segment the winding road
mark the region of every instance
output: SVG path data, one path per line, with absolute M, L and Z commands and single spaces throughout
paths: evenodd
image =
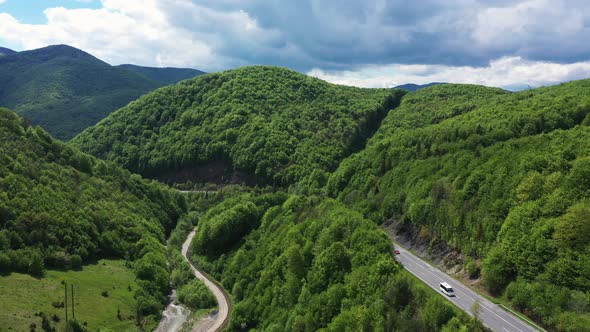
M 470 315 L 472 315 L 471 308 L 477 302 L 481 303 L 478 317 L 483 323 L 486 326 L 494 331 L 501 332 L 507 331 L 514 332 L 536 332 L 538 330 L 511 313 L 498 306 L 452 277 L 434 267 L 411 252 L 407 249 L 394 242 L 395 247 L 400 253 L 396 256 L 399 262 L 403 264 L 404 268 L 435 290 L 439 291 L 439 284 L 442 282 L 448 282 L 454 289 L 456 296 L 452 297 L 442 296 Z
M 414 254 L 394 241 L 393 234 L 387 232 L 399 254 L 395 257 L 403 264 L 404 268 L 435 290 L 439 292 L 439 283 L 444 282 L 450 283 L 454 289 L 456 296 L 452 297 L 443 296 L 468 314 L 473 316 L 472 309 L 475 303 L 479 303 L 478 319 L 482 321 L 485 326 L 496 332 L 535 332 L 540 331 L 515 315 L 489 300 Z M 182 247 L 182 255 L 188 262 L 195 276 L 202 281 L 209 288 L 216 298 L 219 305 L 218 313 L 200 321 L 193 327 L 192 332 L 207 332 L 220 331 L 228 323 L 232 308 L 229 297 L 220 285 L 194 264 L 188 255 L 190 245 L 196 233 L 196 228 L 188 236 Z
M 224 290 L 211 278 L 203 271 L 198 268 L 192 261 L 188 255 L 188 251 L 191 243 L 196 233 L 196 228 L 188 236 L 182 247 L 182 255 L 188 262 L 195 276 L 199 279 L 209 288 L 216 298 L 218 305 L 218 311 L 213 317 L 212 315 L 213 320 L 202 320 L 193 327 L 193 332 L 212 332 L 221 331 L 228 323 L 232 308 L 230 299 Z
M 189 264 L 196 278 L 200 280 L 209 288 L 216 298 L 218 305 L 218 310 L 214 313 L 206 316 L 193 323 L 191 310 L 186 309 L 182 304 L 176 304 L 176 291 L 173 290 L 170 303 L 164 310 L 162 319 L 154 332 L 177 332 L 181 330 L 186 323 L 192 325 L 190 331 L 193 332 L 214 332 L 221 331 L 228 323 L 232 308 L 230 299 L 221 286 L 203 271 L 198 268 L 189 257 L 188 252 L 191 243 L 196 233 L 196 228 L 188 236 L 183 244 L 181 252 L 183 257 Z

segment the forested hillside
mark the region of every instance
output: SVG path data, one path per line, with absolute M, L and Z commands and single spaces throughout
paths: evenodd
M 183 79 L 193 77 L 193 73 L 174 69 L 145 69 L 162 80 L 154 80 L 140 73 L 141 67 L 134 70 L 112 66 L 82 51 L 66 45 L 57 45 L 34 50 L 15 53 L 7 53 L 0 57 L 0 107 L 6 107 L 14 110 L 35 125 L 40 125 L 56 138 L 67 140 L 102 119 L 110 113 L 144 94 L 161 86 Z
M 10 49 L 4 47 L 0 47 L 0 57 L 16 53 L 16 52 Z
M 114 161 L 134 172 L 169 181 L 235 182 L 252 184 L 286 186 L 313 172 L 320 177 L 335 169 L 342 158 L 362 148 L 388 110 L 396 106 L 404 92 L 390 89 L 363 89 L 335 85 L 282 68 L 255 66 L 218 73 L 209 74 L 155 91 L 119 110 L 75 138 L 72 142 L 85 151 L 105 159 Z
M 199 222 L 199 231 L 191 249 L 195 259 L 231 292 L 234 300 L 234 310 L 229 330 L 314 331 L 322 329 L 329 331 L 464 331 L 483 331 L 481 325 L 450 305 L 429 288 L 421 285 L 404 272 L 392 256 L 392 246 L 384 232 L 357 212 L 348 209 L 338 202 L 317 197 L 290 196 L 280 193 L 257 195 L 246 193 L 231 197 L 209 210 Z
M 548 327 L 574 332 L 590 320 L 590 222 L 590 130 L 590 80 L 515 93 L 487 87 L 449 84 L 434 86 L 409 94 L 396 90 L 370 90 L 336 86 L 283 69 L 271 67 L 246 67 L 237 70 L 207 75 L 156 91 L 118 111 L 74 139 L 73 143 L 90 153 L 116 162 L 143 175 L 170 181 L 218 181 L 280 186 L 298 194 L 332 196 L 376 223 L 387 221 L 431 244 L 444 243 L 464 254 L 463 264 L 473 277 L 483 275 L 483 283 L 491 293 L 505 296 L 517 308 Z M 234 294 L 246 294 L 233 317 L 246 325 L 280 321 L 279 327 L 296 318 L 255 311 L 257 290 L 234 289 L 236 280 L 224 281 L 232 263 L 224 252 L 251 231 L 262 232 L 257 221 L 263 213 L 255 202 L 245 200 L 201 225 L 203 232 L 196 237 L 195 250 L 213 261 L 210 266 Z M 252 248 L 262 250 L 265 237 L 274 231 L 263 233 Z M 282 221 L 282 216 L 265 217 Z
M 41 128 L 30 126 L 14 113 L 5 109 L 0 109 L 0 271 L 4 273 L 18 271 L 42 277 L 46 268 L 59 269 L 78 269 L 83 265 L 101 258 L 119 258 L 126 259 L 134 271 L 139 289 L 134 289 L 137 306 L 133 311 L 137 313 L 139 322 L 148 326 L 158 319 L 168 291 L 169 274 L 164 244 L 167 236 L 174 227 L 180 215 L 186 212 L 186 204 L 182 195 L 156 182 L 144 180 L 111 163 L 98 160 L 52 138 Z
M 159 82 L 162 86 L 167 85 L 174 84 L 182 80 L 192 78 L 206 73 L 198 70 L 187 68 L 178 68 L 166 67 L 164 68 L 139 66 L 130 64 L 123 64 L 116 67 L 132 71 L 142 75 L 154 81 Z
M 549 327 L 565 331 L 582 331 L 590 325 L 590 79 L 512 94 L 497 89 L 460 85 L 441 85 L 422 90 L 405 96 L 399 108 L 390 112 L 365 150 L 344 160 L 327 182 L 327 192 L 376 222 L 392 220 L 433 245 L 441 240 L 467 255 L 465 263 L 473 275 L 477 275 L 480 259 L 484 283 L 490 292 L 505 295 L 518 308 Z

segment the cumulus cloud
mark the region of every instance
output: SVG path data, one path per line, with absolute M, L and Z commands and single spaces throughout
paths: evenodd
M 508 56 L 519 56 L 531 60 L 540 60 L 564 63 L 590 59 L 590 8 L 585 0 L 427 0 L 410 2 L 402 0 L 351 0 L 339 1 L 337 5 L 330 1 L 306 0 L 285 3 L 279 0 L 226 0 L 220 1 L 206 0 L 209 6 L 222 10 L 239 5 L 260 23 L 261 27 L 280 31 L 283 38 L 297 47 L 307 58 L 289 59 L 291 66 L 303 69 L 314 67 L 337 69 L 348 69 L 358 65 L 396 63 L 413 64 L 417 63 L 462 66 L 485 66 L 492 60 Z
M 582 68 L 590 58 L 590 8 L 584 0 L 425 0 L 410 2 L 402 0 L 343 0 L 338 2 L 317 0 L 282 1 L 276 0 L 101 0 L 101 9 L 85 9 L 49 8 L 45 12 L 47 23 L 34 25 L 19 21 L 8 13 L 0 13 L 0 38 L 28 49 L 59 43 L 67 44 L 83 49 L 112 64 L 127 63 L 164 66 L 187 66 L 211 71 L 252 64 L 266 64 L 286 66 L 303 72 L 311 71 L 319 76 L 358 77 L 360 85 L 387 85 L 388 80 L 424 82 L 418 78 L 442 77 L 449 81 L 462 81 L 469 75 L 474 83 L 483 81 L 482 75 L 497 75 L 487 81 L 505 85 L 498 68 L 551 69 L 551 78 L 544 77 L 547 72 L 518 78 L 507 69 L 504 76 L 532 82 L 560 81 L 566 68 Z M 383 69 L 389 72 L 389 76 L 379 75 Z
M 144 65 L 189 66 L 214 70 L 246 63 L 229 53 L 220 53 L 229 41 L 237 47 L 247 46 L 246 41 L 256 39 L 265 42 L 265 33 L 258 28 L 256 22 L 250 18 L 248 14 L 240 10 L 223 12 L 196 5 L 189 1 L 175 0 L 158 1 L 154 0 L 103 0 L 101 9 L 69 9 L 61 7 L 45 9 L 47 24 L 33 25 L 20 22 L 7 13 L 0 13 L 0 38 L 20 44 L 27 50 L 53 44 L 63 43 L 80 48 L 108 62 L 115 64 L 131 62 Z M 194 24 L 189 26 L 181 23 L 183 16 L 192 17 Z
M 531 0 L 504 7 L 497 8 L 493 7 L 484 9 L 479 12 L 476 19 L 477 23 L 472 33 L 476 48 L 488 54 L 517 55 L 533 60 L 542 60 L 566 63 L 590 59 L 590 8 L 585 0 Z
M 435 82 L 446 82 L 476 84 L 502 87 L 509 90 L 520 89 L 530 86 L 534 87 L 555 84 L 567 81 L 586 78 L 590 77 L 590 60 L 571 64 L 563 64 L 525 60 L 520 57 L 506 57 L 491 62 L 488 66 L 482 67 L 435 65 L 406 65 L 400 64 L 380 66 L 368 66 L 352 71 L 327 71 L 319 69 L 312 69 L 308 74 L 334 83 L 354 86 L 387 88 L 410 82 L 420 84 Z

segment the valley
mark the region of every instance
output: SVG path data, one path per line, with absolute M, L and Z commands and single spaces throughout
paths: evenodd
M 123 80 L 138 75 L 166 86 L 152 85 L 110 111 L 96 124 L 87 123 L 70 132 L 67 144 L 51 136 L 51 124 L 31 125 L 22 110 L 0 109 L 0 289 L 5 296 L 0 324 L 14 330 L 165 331 L 199 330 L 208 331 L 537 331 L 517 316 L 523 314 L 547 331 L 584 332 L 590 323 L 590 79 L 512 93 L 499 88 L 465 84 L 435 84 L 411 91 L 393 88 L 359 88 L 333 84 L 286 68 L 256 65 L 181 79 L 195 71 L 107 65 L 79 50 L 60 46 L 0 56 L 0 71 L 24 66 L 16 56 L 73 66 L 63 53 L 84 63 L 84 75 L 107 68 L 126 87 L 133 85 Z M 491 298 L 483 296 L 391 241 L 392 232 L 461 272 Z M 76 319 L 66 326 L 60 301 L 62 281 L 79 285 Z M 44 104 L 43 111 L 69 126 L 76 122 Z M 38 82 L 17 90 L 12 80 L 6 80 L 7 90 L 36 92 Z M 449 297 L 440 292 L 441 282 L 449 282 L 455 296 Z M 508 311 L 489 300 L 501 301 Z

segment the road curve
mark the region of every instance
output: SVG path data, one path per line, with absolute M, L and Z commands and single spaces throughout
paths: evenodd
M 401 252 L 396 257 L 403 265 L 405 269 L 420 279 L 433 289 L 439 291 L 439 284 L 446 281 L 452 286 L 455 291 L 456 297 L 448 297 L 441 293 L 445 298 L 470 315 L 472 315 L 471 309 L 475 302 L 479 302 L 481 307 L 478 317 L 483 323 L 486 326 L 494 331 L 501 332 L 509 331 L 512 332 L 532 332 L 537 330 L 513 314 L 505 310 L 498 306 L 452 277 L 432 266 L 420 258 L 398 244 L 394 243 L 395 247 Z
M 232 308 L 230 299 L 224 290 L 219 285 L 219 284 L 210 277 L 203 271 L 198 268 L 192 261 L 188 255 L 188 251 L 193 238 L 197 232 L 195 228 L 188 236 L 182 247 L 182 255 L 188 262 L 195 276 L 202 281 L 209 288 L 216 298 L 218 305 L 218 313 L 216 314 L 214 323 L 204 331 L 211 332 L 221 331 L 228 323 Z

